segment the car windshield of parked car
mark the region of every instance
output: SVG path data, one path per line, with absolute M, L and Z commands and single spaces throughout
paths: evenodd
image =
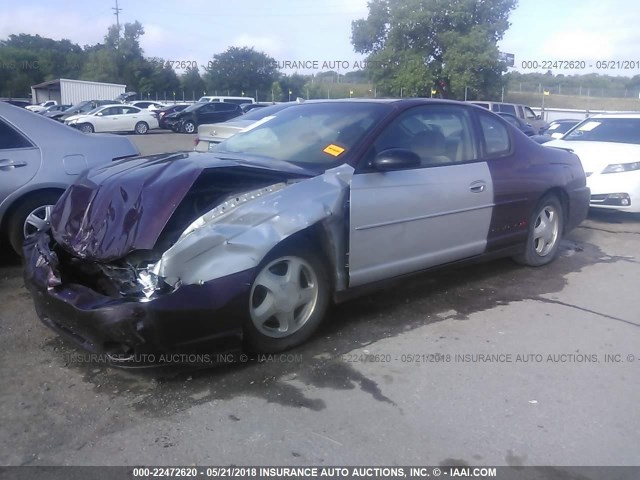
M 563 140 L 572 141 L 592 141 L 621 143 L 640 144 L 640 118 L 594 118 L 585 120 L 570 131 L 563 137 Z
M 94 115 L 98 112 L 102 110 L 104 108 L 103 106 L 99 106 L 86 112 L 85 115 Z
M 67 113 L 73 113 L 79 110 L 87 104 L 86 100 L 85 102 L 81 102 L 70 107 L 66 110 L 64 111 L 65 115 Z
M 345 162 L 353 149 L 364 137 L 384 116 L 390 110 L 384 103 L 329 103 L 302 105 L 282 110 L 274 115 L 266 117 L 242 132 L 217 145 L 212 151 L 223 153 L 238 153 L 263 156 L 296 164 L 309 168 L 323 170 Z
M 206 105 L 206 103 L 196 103 L 187 107 L 183 110 L 181 111 L 186 112 L 191 112 L 200 108 L 204 105 Z

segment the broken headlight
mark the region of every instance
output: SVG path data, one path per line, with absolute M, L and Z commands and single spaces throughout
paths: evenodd
M 236 194 L 226 198 L 222 203 L 198 218 L 190 224 L 188 228 L 182 233 L 179 239 L 180 240 L 207 224 L 220 219 L 227 215 L 238 207 L 263 196 L 280 190 L 286 187 L 287 183 L 278 183 L 269 186 L 240 194 Z

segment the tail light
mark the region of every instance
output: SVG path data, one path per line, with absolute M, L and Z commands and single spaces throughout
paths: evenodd
M 196 137 L 194 139 L 194 149 L 196 148 L 200 141 L 200 139 L 198 135 L 196 135 Z

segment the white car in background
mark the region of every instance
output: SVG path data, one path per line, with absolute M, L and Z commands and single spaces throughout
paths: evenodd
M 114 104 L 108 105 L 100 106 L 86 113 L 72 116 L 66 119 L 65 123 L 78 129 L 85 133 L 102 132 L 134 132 L 137 134 L 146 134 L 149 130 L 159 128 L 158 121 L 155 115 L 151 112 L 139 108 L 135 106 L 123 104 Z
M 30 105 L 26 107 L 25 108 L 30 111 L 38 113 L 42 112 L 46 109 L 51 106 L 57 105 L 57 101 L 53 100 L 49 100 L 41 103 L 37 105 Z
M 167 105 L 160 102 L 148 100 L 140 100 L 136 101 L 128 102 L 128 105 L 132 105 L 144 110 L 145 109 L 152 111 L 158 110 L 163 108 L 167 106 Z
M 640 212 L 640 113 L 623 113 L 621 114 L 603 114 L 595 115 L 583 121 L 567 132 L 561 139 L 548 142 L 545 146 L 570 149 L 580 157 L 587 177 L 587 185 L 591 191 L 590 207 L 631 212 Z

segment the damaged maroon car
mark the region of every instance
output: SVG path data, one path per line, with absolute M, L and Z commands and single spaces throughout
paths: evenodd
M 227 352 L 245 345 L 256 351 L 275 352 L 296 346 L 311 336 L 322 320 L 331 301 L 342 299 L 391 279 L 449 263 L 511 255 L 522 264 L 541 266 L 556 258 L 562 235 L 586 218 L 589 195 L 579 158 L 567 151 L 541 147 L 491 112 L 460 102 L 414 99 L 389 101 L 335 101 L 311 102 L 277 113 L 216 146 L 209 153 L 193 152 L 132 159 L 88 172 L 66 191 L 52 212 L 51 229 L 29 239 L 25 245 L 26 281 L 40 318 L 48 326 L 88 350 L 121 357 L 153 352 Z

